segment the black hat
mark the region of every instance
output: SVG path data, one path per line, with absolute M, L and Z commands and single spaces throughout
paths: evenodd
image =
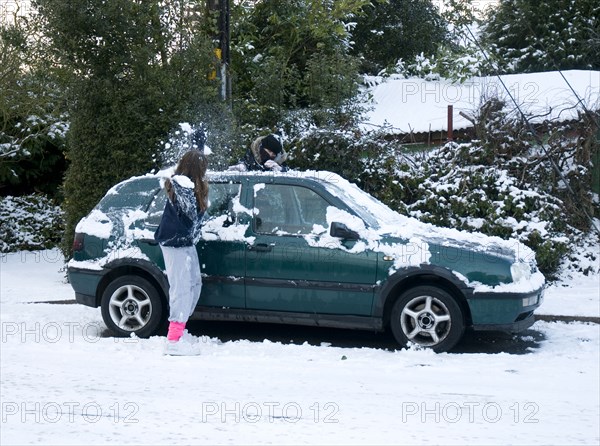
M 261 140 L 260 147 L 267 149 L 271 151 L 276 155 L 282 152 L 283 148 L 281 142 L 278 137 L 273 134 L 269 134 Z

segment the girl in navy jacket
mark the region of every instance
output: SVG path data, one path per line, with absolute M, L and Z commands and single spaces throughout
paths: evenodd
M 202 284 L 200 266 L 196 245 L 200 236 L 201 222 L 208 203 L 208 183 L 205 177 L 207 166 L 207 157 L 195 149 L 183 155 L 172 177 L 165 180 L 164 185 L 168 198 L 162 218 L 154 237 L 159 244 L 164 258 L 166 271 L 169 282 L 169 323 L 167 353 L 178 350 L 176 345 L 182 336 L 186 323 L 193 312 L 199 299 Z

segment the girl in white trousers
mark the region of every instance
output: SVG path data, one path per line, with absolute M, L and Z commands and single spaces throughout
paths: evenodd
M 205 177 L 207 165 L 206 157 L 196 149 L 184 154 L 178 164 L 173 176 L 165 180 L 165 188 L 168 197 L 160 224 L 154 236 L 162 250 L 169 287 L 169 328 L 167 336 L 168 341 L 166 354 L 179 354 L 180 342 L 187 322 L 198 302 L 202 284 L 199 260 L 195 244 L 199 241 L 202 218 L 208 205 L 208 183 Z
M 169 318 L 170 322 L 181 322 L 185 323 L 193 313 L 199 299 L 202 285 L 201 272 L 196 246 L 177 247 L 161 246 L 167 275 L 170 284 L 169 293 L 169 303 L 170 307 Z

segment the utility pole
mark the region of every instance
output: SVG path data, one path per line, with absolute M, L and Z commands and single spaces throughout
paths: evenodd
M 230 53 L 230 13 L 229 0 L 207 0 L 207 4 L 209 17 L 217 16 L 217 34 L 214 40 L 218 42 L 218 47 L 215 48 L 215 52 L 220 60 L 220 64 L 219 77 L 221 81 L 221 98 L 225 101 L 231 100 L 231 80 L 229 75 Z
M 453 129 L 453 105 L 448 105 L 447 118 L 447 140 L 448 142 L 453 141 L 453 134 L 454 136 Z

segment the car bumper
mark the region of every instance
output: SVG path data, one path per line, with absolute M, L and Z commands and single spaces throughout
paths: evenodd
M 75 292 L 75 299 L 78 304 L 80 304 L 91 307 L 95 307 L 94 308 L 98 307 L 96 296 L 79 293 Z
M 533 311 L 528 314 L 524 314 L 522 319 L 508 324 L 485 324 L 473 325 L 473 329 L 477 331 L 492 331 L 515 332 L 519 332 L 524 330 L 531 326 L 535 321 L 535 317 Z
M 474 293 L 472 297 L 468 301 L 471 312 L 472 326 L 474 330 L 517 332 L 524 330 L 531 326 L 535 321 L 534 310 L 540 306 L 543 300 L 543 289 L 539 289 L 528 293 Z
M 92 307 L 98 307 L 99 303 L 97 294 L 98 287 L 105 271 L 101 270 L 89 270 L 69 267 L 67 271 L 68 279 L 75 293 L 76 302 L 80 304 Z

